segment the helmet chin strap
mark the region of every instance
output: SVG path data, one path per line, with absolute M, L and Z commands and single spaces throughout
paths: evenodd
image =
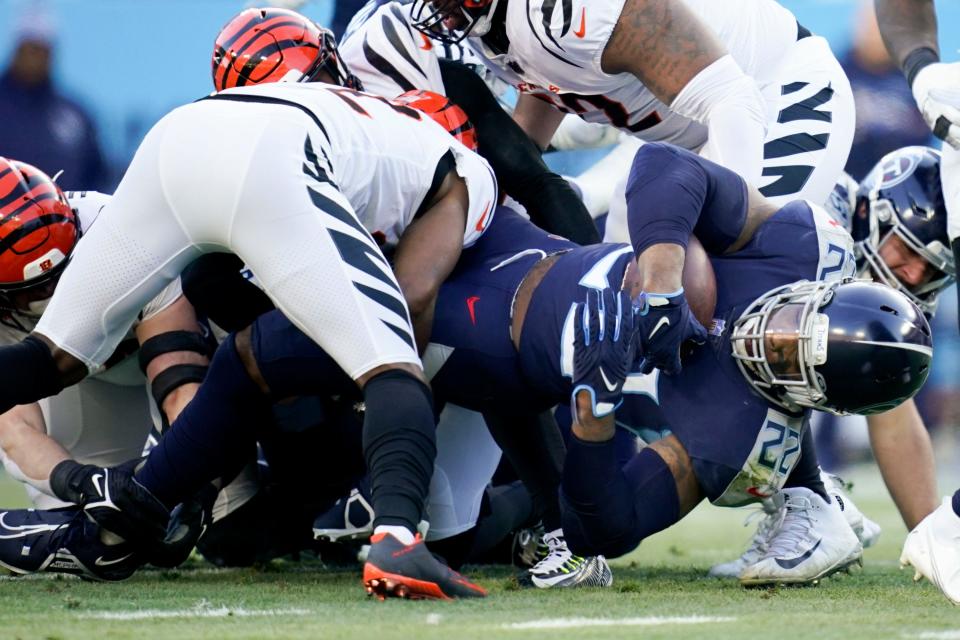
M 481 37 L 485 35 L 489 32 L 492 25 L 493 18 L 500 0 L 492 0 L 486 13 L 475 21 L 473 26 L 470 31 L 469 36 L 472 37 Z

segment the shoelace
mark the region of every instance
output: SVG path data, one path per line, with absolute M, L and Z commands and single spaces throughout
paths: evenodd
M 813 526 L 812 517 L 810 513 L 813 505 L 808 498 L 801 496 L 789 496 L 785 503 L 782 521 L 777 532 L 769 541 L 769 546 L 765 557 L 777 557 L 797 553 L 798 549 L 802 549 L 802 543 L 809 539 L 809 533 Z
M 745 527 L 760 518 L 757 528 L 748 547 L 740 557 L 745 562 L 751 563 L 765 554 L 770 539 L 779 526 L 784 516 L 784 509 L 780 508 L 775 511 L 768 512 L 761 508 L 751 512 L 744 521 Z
M 557 530 L 544 534 L 543 539 L 549 549 L 547 556 L 534 566 L 530 571 L 533 573 L 543 574 L 550 573 L 563 568 L 567 563 L 575 558 L 568 548 L 560 530 Z

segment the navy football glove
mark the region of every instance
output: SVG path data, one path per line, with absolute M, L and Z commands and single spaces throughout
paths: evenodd
M 667 374 L 679 373 L 681 369 L 680 350 L 682 343 L 689 339 L 702 344 L 707 338 L 707 331 L 694 316 L 685 298 L 683 288 L 678 291 L 668 294 L 642 292 L 637 301 L 639 315 L 636 321 L 641 354 L 643 358 L 639 367 L 640 372 L 646 374 L 657 368 Z
M 582 390 L 587 390 L 591 397 L 593 416 L 602 417 L 612 413 L 622 401 L 622 387 L 637 353 L 636 331 L 633 306 L 626 292 L 605 289 L 588 291 L 586 302 L 576 304 L 575 312 L 573 388 L 572 403 L 576 416 L 576 394 Z

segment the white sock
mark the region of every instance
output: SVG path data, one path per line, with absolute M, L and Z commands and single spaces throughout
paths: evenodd
M 408 545 L 415 543 L 415 536 L 409 529 L 403 526 L 393 525 L 380 525 L 374 528 L 374 535 L 389 533 L 403 544 Z

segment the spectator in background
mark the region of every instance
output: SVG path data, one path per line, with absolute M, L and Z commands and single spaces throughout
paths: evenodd
M 839 60 L 851 83 L 856 107 L 856 128 L 852 149 L 845 170 L 860 182 L 875 163 L 887 153 L 903 146 L 930 144 L 932 139 L 930 131 L 918 109 L 910 89 L 898 67 L 890 58 L 879 31 L 872 0 L 864 0 L 857 15 L 852 46 Z
M 81 107 L 61 94 L 52 81 L 51 68 L 56 32 L 53 16 L 33 3 L 20 17 L 14 31 L 14 48 L 9 65 L 0 73 L 0 123 L 0 155 L 33 164 L 51 176 L 63 171 L 57 182 L 65 189 L 109 189 L 107 170 L 91 119 Z

